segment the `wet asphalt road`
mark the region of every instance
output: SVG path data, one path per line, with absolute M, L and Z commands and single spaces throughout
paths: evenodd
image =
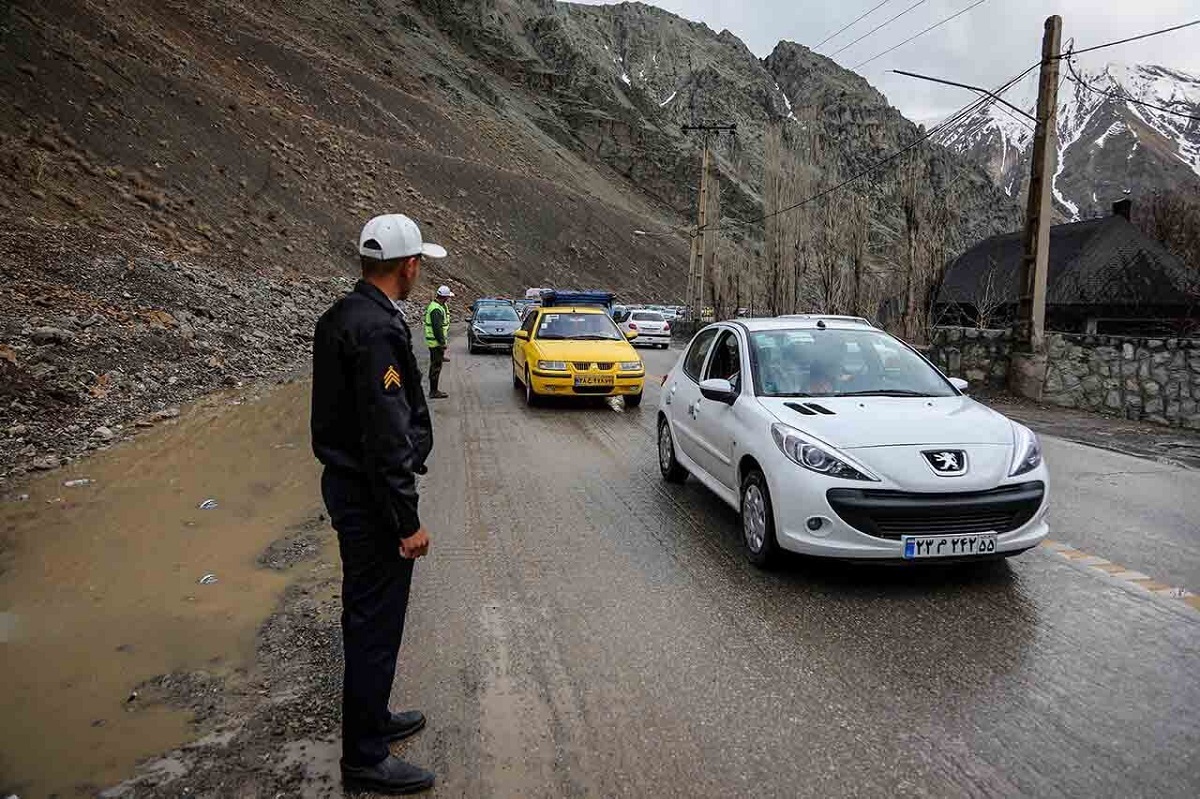
M 435 796 L 1195 796 L 1200 790 L 1200 614 L 1176 600 L 1150 598 L 1039 548 L 1011 561 L 970 567 L 909 569 L 794 560 L 775 573 L 760 572 L 743 561 L 735 514 L 694 482 L 672 487 L 659 480 L 652 440 L 659 384 L 649 380 L 643 408 L 622 413 L 603 403 L 527 409 L 511 385 L 508 355 L 468 356 L 459 339 L 442 381 L 452 398 L 435 403 L 435 461 L 423 485 L 422 516 L 434 540 L 433 554 L 418 566 L 393 704 L 426 710 L 430 726 L 400 753 L 439 772 Z M 1174 584 L 1200 591 L 1199 474 L 1048 439 L 1056 500 L 1053 521 L 1063 540 Z M 643 352 L 650 374 L 663 374 L 678 353 Z

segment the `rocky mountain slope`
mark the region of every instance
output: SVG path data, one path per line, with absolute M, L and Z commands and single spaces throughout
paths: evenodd
M 848 175 L 920 134 L 862 79 L 797 45 L 786 43 L 760 61 L 734 36 L 638 3 L 596 8 L 541 0 L 356 0 L 352 2 L 241 0 L 16 0 L 0 7 L 0 264 L 0 472 L 15 462 L 51 465 L 86 447 L 104 446 L 157 413 L 212 387 L 276 375 L 305 361 L 313 317 L 356 271 L 353 241 L 364 218 L 386 209 L 409 212 L 453 257 L 429 266 L 425 286 L 448 281 L 463 298 L 538 284 L 612 286 L 623 299 L 682 299 L 689 240 L 680 235 L 643 236 L 633 231 L 678 231 L 693 214 L 699 149 L 678 127 L 692 119 L 737 121 L 739 135 L 718 140 L 725 217 L 735 220 L 761 215 L 762 139 L 768 124 L 817 128 L 828 145 L 827 179 Z M 1012 225 L 1016 212 L 976 165 L 928 144 L 913 151 L 927 173 L 931 196 L 955 186 L 955 236 L 965 241 Z M 900 216 L 882 175 L 863 184 L 875 204 L 876 256 L 886 267 Z M 740 228 L 752 251 L 760 229 Z
M 646 194 L 686 217 L 694 212 L 699 148 L 698 134 L 684 135 L 680 125 L 699 122 L 737 123 L 737 136 L 723 134 L 713 139 L 722 167 L 725 215 L 734 219 L 756 216 L 762 211 L 763 132 L 770 123 L 815 127 L 832 156 L 821 165 L 831 180 L 852 175 L 919 137 L 920 132 L 861 77 L 796 43 L 781 42 L 768 58 L 760 60 L 735 36 L 639 3 L 598 6 L 531 0 L 419 0 L 419 5 L 454 41 L 493 69 L 531 85 L 535 110 L 529 117 L 557 141 L 612 168 Z M 917 149 L 932 176 L 931 193 L 954 182 L 959 190 L 961 234 L 967 241 L 1013 223 L 1013 205 L 999 198 L 980 171 L 937 146 Z M 888 178 L 886 172 L 863 184 L 863 190 L 881 196 Z M 880 201 L 877 215 L 895 221 L 897 210 Z
M 1129 194 L 1134 196 L 1165 188 L 1200 191 L 1200 120 L 1188 120 L 1176 114 L 1200 116 L 1200 77 L 1160 66 L 1108 64 L 1096 69 L 1077 68 L 1080 78 L 1090 89 L 1076 82 L 1064 63 L 1065 78 L 1059 90 L 1058 169 L 1054 183 L 1055 210 L 1066 220 L 1081 219 L 1109 213 L 1112 202 Z M 1007 108 L 993 104 L 967 118 L 937 138 L 940 143 L 983 164 L 997 184 L 1016 198 L 1025 192 L 1032 149 L 1032 123 Z M 1017 107 L 1032 109 L 1036 102 L 1036 83 L 1028 80 L 1005 97 Z

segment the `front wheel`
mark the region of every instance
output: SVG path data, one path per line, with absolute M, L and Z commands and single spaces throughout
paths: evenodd
M 748 473 L 742 483 L 741 492 L 741 521 L 743 540 L 749 560 L 756 566 L 763 568 L 769 568 L 778 560 L 779 550 L 775 535 L 775 526 L 772 506 L 769 491 L 765 477 L 761 471 L 754 469 Z
M 532 407 L 538 405 L 539 397 L 534 389 L 529 369 L 526 367 L 524 380 L 525 396 L 525 401 L 527 406 Z
M 515 359 L 512 362 L 512 380 L 514 389 L 522 389 L 522 383 L 518 374 L 517 365 Z
M 625 407 L 628 408 L 635 408 L 641 405 L 643 394 L 642 392 L 638 392 L 637 394 L 625 395 L 624 399 Z

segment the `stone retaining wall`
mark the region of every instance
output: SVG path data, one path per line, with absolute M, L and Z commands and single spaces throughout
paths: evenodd
M 1006 382 L 1009 364 L 1009 352 L 1011 348 L 1011 334 L 1009 330 L 997 330 L 954 327 L 940 327 L 931 331 L 931 343 L 925 350 L 925 354 L 949 376 L 965 378 L 975 386 L 983 385 L 992 388 L 1003 388 Z
M 1200 339 L 1157 339 L 1111 336 L 1051 333 L 1047 337 L 1048 365 L 1042 400 L 1049 404 L 1120 415 L 1161 424 L 1200 429 Z M 974 384 L 995 388 L 1004 386 L 1008 370 L 1011 339 L 1009 331 L 960 328 L 936 328 L 926 354 L 949 376 L 963 377 Z
M 1129 418 L 1200 429 L 1200 415 L 1197 411 L 1197 401 L 1200 397 L 1200 339 L 1152 339 L 1088 335 L 1053 334 L 1048 340 L 1049 363 L 1042 400 L 1057 405 L 1121 414 Z

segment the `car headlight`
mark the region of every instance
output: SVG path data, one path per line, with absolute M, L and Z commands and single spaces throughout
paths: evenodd
M 772 436 L 776 444 L 786 457 L 807 469 L 833 477 L 848 479 L 874 481 L 877 479 L 863 473 L 832 454 L 827 449 L 805 440 L 797 430 L 781 423 L 776 423 L 771 426 Z
M 619 362 L 618 366 L 620 371 L 640 371 L 643 367 L 642 362 L 639 360 L 633 361 Z
M 1027 427 L 1014 423 L 1015 439 L 1014 453 L 1009 476 L 1015 476 L 1026 473 L 1038 467 L 1042 462 L 1042 453 L 1038 437 Z
M 538 360 L 538 368 L 543 370 L 552 371 L 568 371 L 567 363 L 563 361 Z

